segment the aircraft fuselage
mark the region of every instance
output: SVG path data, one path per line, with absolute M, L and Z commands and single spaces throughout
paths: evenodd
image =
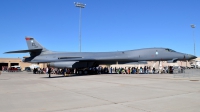
M 149 61 L 167 61 L 175 59 L 178 60 L 188 60 L 194 58 L 194 56 L 178 52 L 165 48 L 147 48 L 143 49 L 133 50 L 126 51 L 108 52 L 48 52 L 42 53 L 31 60 L 23 60 L 26 62 L 41 63 L 52 62 L 71 61 L 112 61 L 116 62 L 117 60 L 119 63 L 122 62 L 126 63 L 127 62 Z

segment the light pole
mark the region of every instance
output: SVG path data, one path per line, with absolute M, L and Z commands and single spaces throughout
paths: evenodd
M 80 47 L 80 53 L 81 51 L 81 9 L 84 8 L 85 8 L 86 4 L 75 2 L 74 1 L 75 6 L 79 8 L 80 8 L 80 12 L 79 25 L 79 33 Z
M 194 47 L 194 57 L 195 55 L 195 40 L 194 31 L 193 29 L 193 35 Z M 195 29 L 193 28 L 195 28 L 195 25 L 193 24 L 191 24 L 191 28 Z M 195 60 L 195 69 L 196 67 L 196 58 Z

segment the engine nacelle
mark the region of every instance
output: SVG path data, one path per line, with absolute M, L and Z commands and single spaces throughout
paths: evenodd
M 166 63 L 176 63 L 178 59 L 179 58 L 175 58 L 171 60 L 166 61 L 168 62 Z
M 49 66 L 51 67 L 62 68 L 66 68 L 64 67 L 69 68 L 79 68 L 94 67 L 95 65 L 95 63 L 93 62 L 85 62 L 71 61 L 68 61 L 64 62 L 53 62 L 49 63 Z
M 140 61 L 136 62 L 129 62 L 124 64 L 134 64 L 132 65 L 137 64 L 147 64 L 147 61 Z
M 62 68 L 72 68 L 73 64 L 77 62 L 75 61 L 70 61 L 66 62 L 53 62 L 49 63 L 50 68 L 51 67 Z

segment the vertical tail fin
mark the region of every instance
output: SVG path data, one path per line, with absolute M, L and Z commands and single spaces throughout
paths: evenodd
M 24 38 L 26 39 L 27 45 L 29 50 L 32 49 L 42 49 L 42 52 L 47 51 L 49 51 L 45 48 L 33 38 L 29 37 Z

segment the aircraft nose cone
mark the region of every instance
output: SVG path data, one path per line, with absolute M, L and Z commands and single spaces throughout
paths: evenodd
M 193 59 L 197 58 L 197 57 L 193 55 L 192 57 Z
M 197 57 L 193 55 L 189 55 L 189 59 L 193 59 L 197 58 Z

